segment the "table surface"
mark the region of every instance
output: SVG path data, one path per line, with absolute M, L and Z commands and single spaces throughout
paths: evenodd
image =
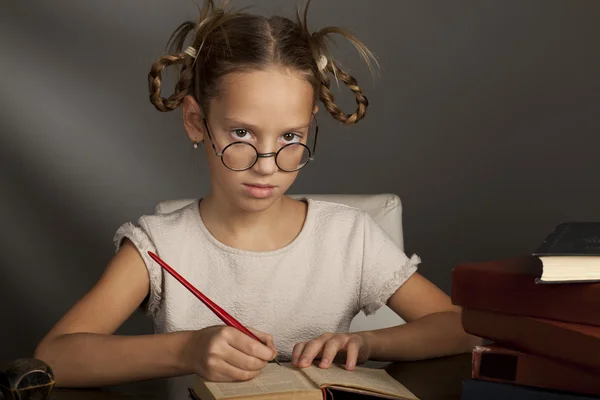
M 421 400 L 460 400 L 461 382 L 471 376 L 471 354 L 462 354 L 462 355 L 445 357 L 429 360 L 394 363 L 384 365 L 387 372 L 393 377 L 404 385 Z M 191 400 L 187 389 L 193 386 L 195 376 L 185 376 L 176 378 L 162 379 L 120 385 L 97 389 L 71 389 L 55 388 L 52 394 L 52 400 L 114 400 L 118 399 L 137 400 L 165 400 Z

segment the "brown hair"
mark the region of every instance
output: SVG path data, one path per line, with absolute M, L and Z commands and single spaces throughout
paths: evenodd
M 314 89 L 315 99 L 320 99 L 333 118 L 347 124 L 352 124 L 364 118 L 369 103 L 354 77 L 343 70 L 331 55 L 327 42 L 331 34 L 340 34 L 351 42 L 373 72 L 372 61 L 377 62 L 372 54 L 364 44 L 347 31 L 336 27 L 327 27 L 311 34 L 307 26 L 308 0 L 302 14 L 298 10 L 296 22 L 280 16 L 266 17 L 228 10 L 215 6 L 215 0 L 205 0 L 197 22 L 186 21 L 178 27 L 169 39 L 169 53 L 155 61 L 148 76 L 151 103 L 160 111 L 170 111 L 180 106 L 185 96 L 191 94 L 200 102 L 204 112 L 208 112 L 209 100 L 217 94 L 219 79 L 228 73 L 254 69 L 261 69 L 270 63 L 298 72 L 309 81 Z M 345 114 L 335 103 L 330 87 L 330 75 L 342 81 L 354 93 L 358 107 L 353 114 Z M 166 67 L 181 63 L 174 93 L 167 98 L 161 97 L 161 73 Z M 190 32 L 193 36 L 190 44 L 196 51 L 196 59 L 184 51 L 184 44 Z

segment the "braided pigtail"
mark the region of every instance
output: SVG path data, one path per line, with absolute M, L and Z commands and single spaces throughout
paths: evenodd
M 166 112 L 174 110 L 181 105 L 185 96 L 189 94 L 192 86 L 194 74 L 194 63 L 195 59 L 188 53 L 181 51 L 187 35 L 196 27 L 193 22 L 188 21 L 180 25 L 173 34 L 169 40 L 175 48 L 175 53 L 164 55 L 154 62 L 148 75 L 148 82 L 151 102 L 159 111 Z M 167 98 L 161 97 L 162 81 L 162 71 L 169 67 L 177 64 L 181 64 L 174 92 Z
M 187 21 L 180 25 L 171 36 L 168 43 L 169 54 L 164 55 L 154 62 L 148 75 L 148 81 L 151 103 L 161 112 L 171 111 L 181 105 L 185 96 L 192 94 L 198 74 L 202 74 L 204 65 L 211 49 L 211 39 L 224 23 L 240 14 L 228 13 L 225 9 L 216 7 L 215 0 L 205 0 L 204 5 L 200 8 L 197 23 Z M 161 97 L 162 81 L 162 71 L 166 68 L 181 63 L 174 92 L 167 98 Z M 185 41 L 192 32 L 193 38 L 189 47 L 184 50 Z M 201 65 L 196 65 L 197 60 Z
M 317 76 L 320 81 L 318 92 L 318 97 L 323 103 L 328 112 L 336 119 L 346 124 L 354 124 L 365 117 L 369 104 L 368 99 L 363 93 L 356 79 L 351 75 L 343 70 L 332 56 L 328 44 L 331 35 L 338 34 L 350 41 L 367 64 L 372 74 L 378 65 L 377 60 L 369 49 L 357 38 L 346 30 L 336 27 L 326 27 L 310 35 L 307 21 L 308 7 L 312 0 L 308 0 L 301 18 L 299 11 L 296 20 L 310 40 L 317 71 Z M 355 113 L 348 114 L 341 110 L 335 102 L 335 97 L 330 89 L 331 83 L 331 74 L 336 80 L 340 80 L 354 93 L 357 105 Z
M 363 93 L 356 79 L 351 75 L 340 69 L 336 62 L 332 60 L 328 62 L 322 77 L 319 96 L 325 107 L 334 118 L 346 124 L 354 124 L 365 117 L 369 103 L 367 98 Z M 335 102 L 335 98 L 330 88 L 330 81 L 329 73 L 344 83 L 354 93 L 357 105 L 356 111 L 351 114 L 347 114 L 339 108 Z

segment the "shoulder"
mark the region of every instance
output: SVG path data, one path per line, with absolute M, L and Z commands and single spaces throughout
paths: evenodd
M 365 222 L 369 217 L 367 212 L 359 208 L 326 200 L 309 199 L 308 200 L 310 217 L 313 221 L 315 227 L 318 231 L 326 234 L 329 232 L 333 234 L 337 237 L 344 236 L 353 236 L 357 234 L 362 235 L 363 229 Z
M 197 200 L 192 200 L 191 203 L 182 205 L 178 208 L 166 209 L 157 206 L 154 213 L 141 215 L 138 219 L 137 223 L 129 222 L 122 224 L 117 231 L 114 238 L 115 244 L 119 244 L 123 237 L 128 236 L 133 236 L 138 238 L 140 242 L 144 242 L 148 241 L 153 242 L 159 241 L 164 238 L 175 237 L 181 237 L 181 233 L 187 231 L 189 228 L 199 216 L 197 212 L 198 208 Z
M 185 203 L 175 204 L 166 207 L 164 202 L 158 204 L 153 214 L 142 215 L 139 219 L 139 223 L 151 230 L 163 229 L 170 230 L 179 228 L 183 228 L 187 225 L 196 221 L 199 217 L 198 204 L 198 200 L 196 199 Z
M 191 226 L 194 222 L 195 218 L 199 218 L 197 200 L 179 207 L 171 207 L 171 211 L 157 206 L 155 212 L 151 214 L 143 215 L 138 219 L 137 223 L 127 222 L 121 225 L 113 237 L 113 241 L 117 252 L 122 247 L 123 239 L 128 238 L 138 251 L 147 269 L 150 282 L 150 294 L 147 302 L 144 307 L 151 316 L 156 317 L 163 297 L 163 271 L 148 255 L 149 251 L 168 258 L 172 254 L 179 254 L 184 242 L 181 238 L 186 238 Z
M 335 238 L 349 240 L 356 244 L 360 241 L 366 244 L 378 244 L 382 242 L 389 242 L 402 249 L 402 234 L 398 212 L 400 207 L 399 199 L 394 196 L 381 199 L 375 199 L 376 203 L 366 210 L 357 206 L 340 203 L 325 199 L 308 199 L 311 210 L 311 217 L 314 221 L 314 226 L 320 233 L 321 237 L 331 235 Z M 377 205 L 385 201 L 385 207 Z
M 394 236 L 398 236 L 398 242 L 401 238 L 401 232 L 394 232 L 399 228 L 402 217 L 402 203 L 397 195 L 389 193 L 379 193 L 381 194 L 357 195 L 305 195 L 320 213 L 329 217 L 335 217 L 334 220 L 347 219 L 359 219 L 369 224 L 373 219 L 382 224 L 385 229 L 393 232 Z
M 329 218 L 333 220 L 353 220 L 357 218 L 362 218 L 366 212 L 359 208 L 352 206 L 327 200 L 315 199 L 308 198 L 307 201 L 317 216 Z

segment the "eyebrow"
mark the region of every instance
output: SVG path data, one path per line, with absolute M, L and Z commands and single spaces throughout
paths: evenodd
M 243 122 L 234 118 L 228 117 L 224 117 L 224 120 L 230 124 L 236 126 L 245 127 L 250 129 L 255 132 L 260 130 L 257 126 L 252 124 Z M 303 129 L 310 127 L 310 122 L 308 125 L 304 125 L 299 127 L 294 127 L 283 130 L 283 132 L 297 131 Z

